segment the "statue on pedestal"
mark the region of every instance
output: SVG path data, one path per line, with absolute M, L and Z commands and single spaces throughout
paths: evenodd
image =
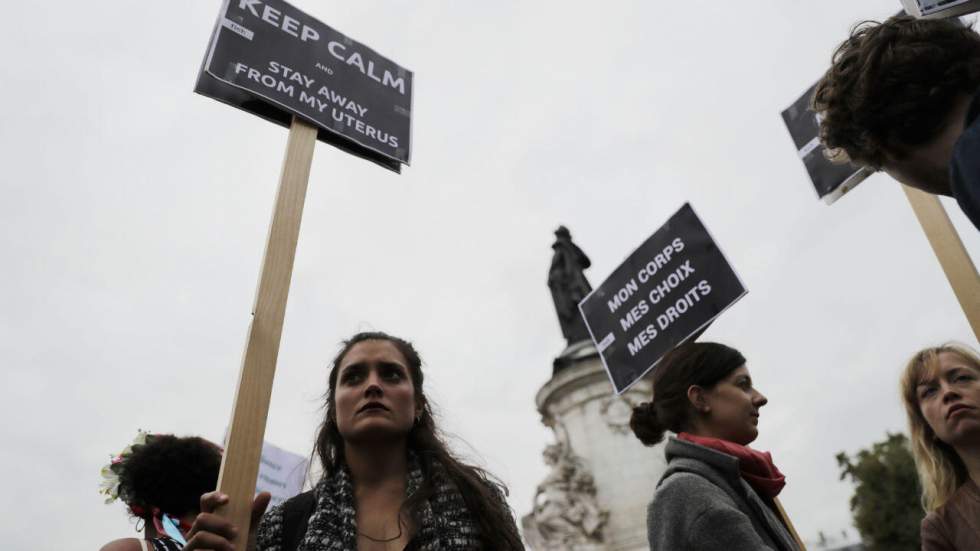
M 520 519 L 526 544 L 534 551 L 648 551 L 646 519 L 642 513 L 649 501 L 648 493 L 635 491 L 638 486 L 653 487 L 665 468 L 662 451 L 654 455 L 629 433 L 629 420 L 634 404 L 650 400 L 652 393 L 649 379 L 641 380 L 620 397 L 615 395 L 600 356 L 576 305 L 593 290 L 583 271 L 592 264 L 583 251 L 574 244 L 567 228 L 559 227 L 555 233 L 548 285 L 567 345 L 553 360 L 551 377 L 536 394 L 535 403 L 543 424 L 553 432 L 555 441 L 546 447 L 543 454 L 548 470 L 546 477 L 537 485 L 531 509 Z
M 593 290 L 584 273 L 584 269 L 590 267 L 591 263 L 588 257 L 572 240 L 569 230 L 561 225 L 555 232 L 556 240 L 552 247 L 554 253 L 549 272 L 548 281 L 563 335 L 569 345 L 582 341 L 590 341 L 590 336 L 578 308 L 578 303 Z

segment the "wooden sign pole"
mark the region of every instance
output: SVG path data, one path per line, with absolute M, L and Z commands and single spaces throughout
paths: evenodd
M 806 551 L 806 545 L 800 537 L 798 533 L 778 498 L 773 498 L 774 503 L 784 523 L 801 551 Z
M 937 196 L 903 185 L 902 186 L 930 244 L 977 339 L 980 340 L 980 276 Z
M 219 475 L 218 490 L 229 496 L 229 502 L 216 512 L 234 523 L 240 535 L 235 544 L 236 551 L 244 551 L 249 531 L 251 504 L 254 493 L 282 330 L 286 304 L 317 131 L 315 127 L 294 116 L 290 129 L 282 171 L 258 286 L 248 338 L 241 367 L 237 391 L 232 411 L 232 418 Z

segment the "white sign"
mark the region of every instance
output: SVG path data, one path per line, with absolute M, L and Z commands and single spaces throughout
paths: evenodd
M 259 471 L 256 483 L 256 492 L 266 491 L 273 495 L 269 507 L 277 505 L 294 496 L 302 491 L 308 469 L 308 461 L 305 457 L 282 449 L 264 441 L 261 455 Z

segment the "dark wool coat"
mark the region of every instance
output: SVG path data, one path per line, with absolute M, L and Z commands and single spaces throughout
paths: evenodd
M 658 484 L 653 500 L 648 509 L 648 539 L 652 551 L 726 551 L 743 550 L 766 551 L 798 551 L 798 547 L 786 527 L 770 506 L 740 477 L 738 458 L 689 442 L 671 438 L 666 447 L 668 467 Z

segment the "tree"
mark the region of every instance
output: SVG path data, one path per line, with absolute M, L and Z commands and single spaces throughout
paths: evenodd
M 841 481 L 849 476 L 856 485 L 855 492 L 850 501 L 850 505 L 856 526 L 869 550 L 878 551 L 912 550 L 920 548 L 919 527 L 924 514 L 920 501 L 921 489 L 907 437 L 902 434 L 888 434 L 886 440 L 873 444 L 870 450 L 860 450 L 853 458 L 842 452 L 836 456 L 841 472 Z

